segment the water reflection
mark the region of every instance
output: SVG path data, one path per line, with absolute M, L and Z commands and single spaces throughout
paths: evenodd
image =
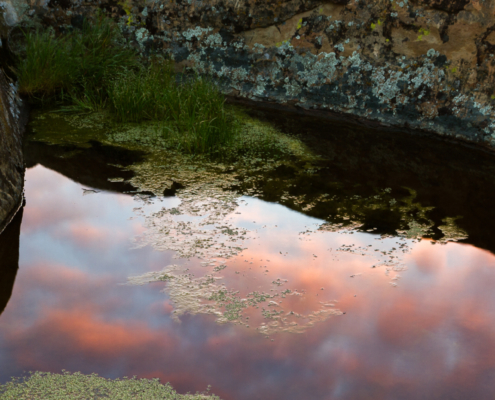
M 3 232 L 0 235 L 0 315 L 1 315 L 8 303 L 12 294 L 12 291 L 17 273 L 19 257 L 19 238 L 23 212 L 23 208 L 21 208 L 13 219 Z
M 320 116 L 327 111 L 305 110 L 297 114 L 280 109 L 272 110 L 276 105 L 264 104 L 260 106 L 256 101 L 242 100 L 241 104 L 248 103 L 247 113 L 272 124 L 284 132 L 296 135 L 315 152 L 325 158 L 314 176 L 300 176 L 289 189 L 280 183 L 294 175 L 294 171 L 285 170 L 282 179 L 266 180 L 261 184 L 263 188 L 262 198 L 269 201 L 280 201 L 287 206 L 315 217 L 336 222 L 344 222 L 339 216 L 344 214 L 365 230 L 374 228 L 377 233 L 394 234 L 412 219 L 431 228 L 427 235 L 436 239 L 442 238 L 442 231 L 437 227 L 446 225 L 445 218 L 457 218 L 455 224 L 468 235 L 467 243 L 495 252 L 495 244 L 492 233 L 492 225 L 495 219 L 495 165 L 492 152 L 485 152 L 482 148 L 456 143 L 435 135 L 429 136 L 417 131 L 410 132 L 352 121 L 346 116 L 333 115 L 329 120 Z M 296 195 L 305 193 L 305 202 L 300 205 L 284 198 L 284 190 Z M 325 194 L 336 195 L 333 208 L 328 204 L 321 204 L 319 197 Z M 409 208 L 405 212 L 398 207 L 403 199 L 413 200 L 407 206 L 416 204 L 422 206 Z M 390 192 L 377 201 L 371 200 L 385 188 L 391 188 Z M 306 210 L 306 204 L 318 203 Z
M 228 288 L 239 291 L 242 297 L 256 289 L 268 293 L 288 288 L 301 294 L 281 299 L 284 311 L 308 314 L 330 303 L 346 314 L 336 315 L 309 326 L 302 335 L 273 331 L 267 338 L 256 329 L 263 321 L 256 307 L 243 316 L 255 322 L 217 324 L 213 315 L 184 313 L 177 324 L 172 317 L 175 305 L 170 294 L 160 292 L 171 282 L 157 282 L 142 286 L 122 286 L 129 276 L 139 276 L 175 263 L 197 278 L 212 273 L 214 266 L 202 266 L 200 260 L 175 260 L 172 251 L 156 251 L 150 246 L 132 250 L 131 239 L 145 233 L 146 216 L 180 205 L 174 197 L 144 202 L 128 195 L 104 192 L 83 196 L 82 185 L 39 165 L 27 171 L 26 193 L 27 203 L 21 228 L 20 266 L 12 298 L 0 319 L 1 381 L 28 370 L 96 372 L 107 377 L 130 376 L 159 377 L 183 392 L 201 390 L 211 383 L 213 392 L 225 399 L 343 399 L 492 398 L 492 384 L 495 378 L 495 331 L 495 257 L 491 253 L 468 244 L 421 241 L 360 232 L 331 232 L 318 229 L 326 220 L 311 218 L 280 205 L 245 196 L 229 223 L 254 233 L 246 240 L 246 250 L 227 260 L 227 267 L 215 273 Z M 394 272 L 390 256 L 399 257 L 403 270 Z

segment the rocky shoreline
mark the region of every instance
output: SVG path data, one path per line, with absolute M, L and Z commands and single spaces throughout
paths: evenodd
M 50 25 L 58 31 L 80 25 L 83 16 L 102 10 L 119 22 L 127 41 L 146 55 L 152 50 L 172 55 L 178 71 L 193 71 L 213 77 L 225 95 L 284 105 L 292 105 L 303 110 L 323 110 L 399 128 L 412 128 L 469 141 L 491 148 L 495 147 L 495 93 L 493 72 L 495 64 L 495 2 L 491 0 L 460 0 L 452 1 L 428 0 L 297 0 L 261 3 L 254 0 L 170 1 L 136 1 L 116 2 L 107 0 L 97 3 L 64 0 L 39 3 L 33 7 L 19 3 L 15 9 L 24 9 L 23 25 Z

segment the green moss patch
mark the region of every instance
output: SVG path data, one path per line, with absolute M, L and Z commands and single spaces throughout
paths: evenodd
M 72 374 L 66 371 L 61 374 L 34 372 L 29 377 L 22 379 L 16 378 L 4 385 L 0 385 L 0 397 L 5 400 L 51 400 L 60 399 L 85 400 L 89 399 L 136 400 L 162 399 L 167 400 L 221 400 L 217 396 L 206 394 L 178 394 L 168 383 L 164 385 L 160 383 L 158 379 L 145 379 L 127 378 L 111 380 L 101 377 L 96 374 L 86 375 L 77 372 Z

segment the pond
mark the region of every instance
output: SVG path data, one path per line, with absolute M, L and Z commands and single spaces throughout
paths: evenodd
M 59 372 L 63 369 L 112 378 L 127 376 L 158 377 L 182 393 L 202 391 L 211 384 L 211 391 L 225 400 L 260 399 L 345 399 L 492 398 L 495 367 L 495 243 L 492 232 L 495 220 L 495 157 L 479 149 L 416 134 L 249 107 L 247 114 L 287 135 L 287 147 L 300 149 L 279 159 L 247 159 L 241 164 L 213 162 L 156 151 L 103 138 L 105 127 L 84 124 L 56 114 L 34 113 L 25 144 L 26 174 L 24 210 L 0 237 L 2 261 L 0 336 L 0 378 L 3 383 L 30 370 Z

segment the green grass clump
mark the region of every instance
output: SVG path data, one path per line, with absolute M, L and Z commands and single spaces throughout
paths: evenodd
M 164 135 L 173 139 L 181 151 L 192 154 L 210 152 L 220 148 L 230 147 L 239 134 L 239 124 L 232 114 L 226 112 L 224 105 L 225 99 L 213 82 L 204 77 L 198 77 L 185 83 L 177 90 L 177 102 L 175 107 L 171 107 L 171 117 L 175 125 L 173 129 L 165 127 Z
M 149 66 L 138 71 L 127 71 L 114 80 L 109 91 L 110 103 L 115 116 L 120 122 L 140 122 L 146 120 L 163 120 L 162 135 L 172 146 L 181 151 L 190 154 L 207 153 L 219 147 L 229 146 L 237 135 L 238 126 L 233 118 L 225 110 L 224 106 L 225 98 L 218 90 L 215 84 L 206 78 L 197 76 L 193 79 L 185 80 L 177 85 L 173 71 L 173 63 L 154 58 Z
M 160 383 L 158 379 L 143 379 L 129 378 L 111 380 L 100 377 L 96 374 L 86 375 L 77 372 L 72 374 L 64 370 L 64 374 L 58 374 L 35 372 L 28 377 L 21 380 L 16 378 L 4 385 L 0 385 L 0 397 L 5 400 L 50 400 L 69 399 L 74 400 L 101 399 L 124 400 L 147 400 L 152 399 L 175 400 L 220 400 L 218 396 L 206 394 L 178 394 L 168 383 L 164 385 Z
M 143 67 L 138 70 L 124 70 L 117 74 L 109 85 L 109 90 L 110 106 L 116 119 L 121 122 L 140 122 L 144 120 L 164 120 L 174 112 L 178 112 L 177 93 L 173 66 L 173 62 L 154 58 L 148 67 Z
M 21 52 L 16 72 L 20 81 L 19 89 L 20 93 L 28 96 L 32 99 L 47 99 L 61 96 L 71 102 L 75 109 L 86 110 L 94 110 L 101 109 L 105 106 L 108 96 L 108 83 L 114 75 L 121 71 L 139 67 L 138 57 L 135 51 L 126 48 L 118 44 L 120 34 L 116 25 L 109 19 L 99 16 L 92 20 L 85 20 L 81 30 L 75 30 L 67 34 L 56 36 L 52 30 L 42 31 L 38 30 L 25 33 L 25 49 Z
M 74 61 L 69 55 L 72 47 L 69 38 L 57 38 L 52 31 L 37 31 L 33 32 L 26 32 L 25 37 L 26 43 L 25 54 L 22 59 L 17 68 L 17 75 L 19 79 L 20 85 L 19 89 L 22 94 L 32 97 L 37 95 L 46 96 L 52 95 L 64 89 L 67 90 L 72 86 L 75 78 Z
M 118 44 L 120 33 L 117 26 L 109 19 L 100 16 L 94 21 L 85 20 L 82 31 L 73 31 L 73 59 L 78 63 L 76 86 L 71 93 L 72 101 L 83 109 L 92 110 L 102 109 L 106 106 L 110 81 L 119 73 L 123 71 L 135 69 L 140 66 L 138 55 L 135 51 Z

